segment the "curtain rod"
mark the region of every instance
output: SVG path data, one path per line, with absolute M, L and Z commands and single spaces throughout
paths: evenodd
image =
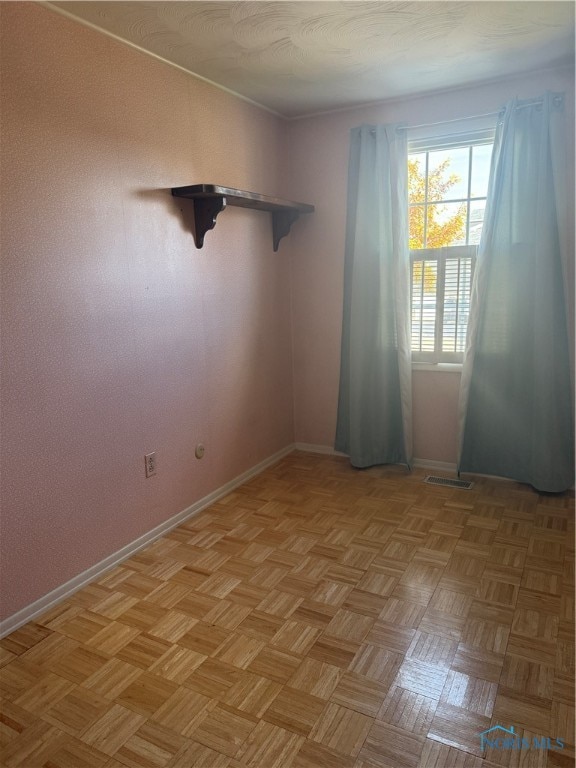
M 470 116 L 443 121 L 414 125 L 398 126 L 396 131 L 409 130 L 413 130 L 464 121 L 465 120 L 475 120 L 490 117 L 497 117 L 503 114 L 505 107 L 495 112 L 486 113 L 478 115 Z M 543 99 L 534 99 L 518 104 L 516 107 L 517 110 L 537 105 L 542 105 Z M 555 95 L 552 100 L 556 106 L 561 105 L 564 99 L 564 95 Z
M 474 120 L 487 117 L 497 117 L 501 112 L 492 112 L 490 113 L 486 113 L 479 115 L 468 116 L 460 118 L 456 118 L 449 120 L 445 120 L 436 122 L 414 125 L 398 126 L 396 130 L 398 131 L 407 130 L 414 130 L 422 128 L 434 127 L 439 125 L 443 125 L 456 122 L 460 122 L 466 120 Z

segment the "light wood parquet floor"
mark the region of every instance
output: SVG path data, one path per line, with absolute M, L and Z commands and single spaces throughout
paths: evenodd
M 424 471 L 387 467 L 356 472 L 341 458 L 294 453 L 40 617 L 1 640 L 1 763 L 8 768 L 428 768 L 574 766 L 574 510 L 571 495 L 544 496 L 518 484 L 478 478 L 471 492 L 423 484 Z M 479 733 L 498 723 L 529 740 L 534 735 L 564 739 L 564 749 L 481 750 Z

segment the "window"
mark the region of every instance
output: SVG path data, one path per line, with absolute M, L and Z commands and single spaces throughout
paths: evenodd
M 490 129 L 470 134 L 409 142 L 408 172 L 409 180 L 409 239 L 412 277 L 411 286 L 412 352 L 413 360 L 423 362 L 461 362 L 465 346 L 472 280 L 477 247 L 483 224 L 494 131 Z

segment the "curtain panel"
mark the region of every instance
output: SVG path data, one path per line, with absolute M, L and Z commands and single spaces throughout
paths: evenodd
M 352 130 L 350 145 L 344 275 L 344 296 L 339 397 L 335 448 L 349 456 L 353 466 L 360 467 L 392 463 L 410 464 L 412 457 L 410 317 L 410 300 L 409 285 L 407 144 L 406 131 L 393 126 L 362 125 Z
M 557 198 L 559 170 L 557 162 L 567 155 L 561 143 L 564 113 L 561 98 L 550 93 L 530 104 L 513 100 L 508 104 L 498 124 L 492 160 L 487 206 L 474 281 L 460 399 L 460 446 L 459 471 L 496 475 L 530 484 L 540 491 L 561 492 L 574 484 L 574 435 L 570 359 L 561 250 L 562 235 L 560 223 L 566 220 L 563 207 L 570 204 L 571 190 Z

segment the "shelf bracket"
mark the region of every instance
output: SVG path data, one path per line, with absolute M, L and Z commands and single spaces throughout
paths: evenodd
M 299 217 L 299 210 L 290 210 L 286 211 L 272 211 L 273 241 L 273 248 L 274 252 L 278 251 L 279 242 L 284 236 L 288 234 L 292 225 Z
M 197 248 L 202 248 L 204 243 L 204 237 L 207 232 L 215 227 L 218 214 L 226 208 L 226 198 L 222 196 L 213 197 L 197 198 L 193 200 L 195 230 L 194 239 Z

